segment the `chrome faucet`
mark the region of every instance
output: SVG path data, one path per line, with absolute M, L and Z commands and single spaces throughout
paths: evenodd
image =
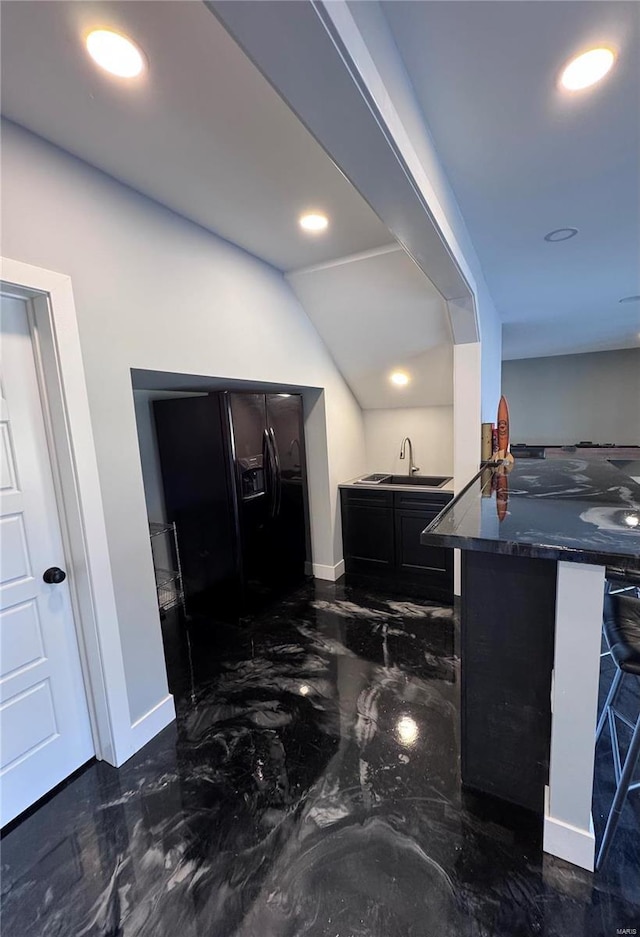
M 411 439 L 409 437 L 405 437 L 402 442 L 400 453 L 400 459 L 404 460 L 406 456 L 406 445 L 408 442 L 409 452 L 409 475 L 417 474 L 421 469 L 413 464 L 413 451 Z

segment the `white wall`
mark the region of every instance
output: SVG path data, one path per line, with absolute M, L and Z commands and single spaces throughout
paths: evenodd
M 161 471 L 152 411 L 152 399 L 154 399 L 154 392 L 143 390 L 133 390 L 136 423 L 147 516 L 150 522 L 166 522 L 166 518 Z M 171 568 L 170 555 L 170 547 L 165 537 L 154 538 L 153 546 L 155 565 L 165 569 Z
M 603 443 L 640 444 L 640 348 L 582 354 L 503 361 L 503 390 L 509 402 L 511 435 L 512 442 L 564 444 L 587 440 Z
M 328 263 L 288 273 L 287 278 L 363 409 L 383 409 L 398 406 L 410 407 L 452 404 L 453 360 L 451 331 L 446 303 L 429 280 L 398 244 L 387 248 L 360 253 Z M 410 383 L 400 390 L 389 382 L 389 374 L 398 369 L 407 371 L 411 377 Z
M 337 507 L 337 483 L 366 469 L 363 422 L 360 409 L 306 315 L 282 275 L 250 255 L 208 233 L 14 125 L 3 122 L 2 251 L 5 256 L 69 275 L 73 284 L 106 519 L 131 720 L 141 720 L 167 694 L 166 677 L 148 537 L 146 510 L 129 369 L 138 368 L 294 384 L 324 388 L 315 411 L 327 414 L 326 432 L 312 414 L 309 440 L 313 561 L 332 567 L 340 558 L 340 534 Z M 324 445 L 329 462 L 314 456 Z
M 479 342 L 454 345 L 454 407 L 455 413 L 453 449 L 454 455 L 454 473 L 455 490 L 458 494 L 478 471 L 481 457 L 481 400 L 478 391 L 482 366 L 481 347 Z M 454 554 L 454 595 L 461 595 L 461 551 L 455 549 Z
M 481 352 L 480 343 L 467 343 L 454 346 L 454 409 L 455 413 L 453 450 L 454 454 L 454 474 L 457 492 L 461 490 L 479 470 L 481 454 L 481 419 L 480 400 L 477 390 L 480 378 L 481 364 Z
M 166 517 L 160 464 L 152 412 L 152 401 L 157 396 L 154 391 L 140 390 L 133 390 L 135 413 L 147 515 L 150 521 L 165 522 Z
M 438 406 L 434 407 L 422 407 L 363 410 L 368 472 L 386 472 L 396 474 L 409 474 L 408 455 L 404 461 L 399 458 L 401 444 L 404 437 L 409 436 L 413 446 L 414 462 L 420 469 L 420 475 L 437 474 L 453 475 L 453 406 Z

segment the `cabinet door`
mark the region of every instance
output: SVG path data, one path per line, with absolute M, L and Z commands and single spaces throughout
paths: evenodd
M 343 536 L 345 565 L 347 572 L 380 574 L 393 570 L 394 563 L 393 509 L 389 506 L 350 503 L 346 499 L 343 503 Z
M 463 549 L 462 555 L 461 655 L 463 663 L 461 675 L 462 736 L 461 747 L 463 784 L 541 814 L 544 810 L 544 791 L 547 784 L 551 728 L 551 685 L 553 664 L 557 574 L 555 560 L 492 554 Z
M 444 548 L 424 545 L 420 544 L 420 534 L 438 514 L 439 510 L 421 511 L 411 511 L 395 510 L 396 564 L 398 571 L 406 573 L 414 573 L 425 572 L 445 576 L 451 572 L 452 564 L 452 550 Z

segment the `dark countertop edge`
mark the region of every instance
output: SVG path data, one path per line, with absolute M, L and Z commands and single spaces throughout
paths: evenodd
M 586 548 L 580 549 L 558 545 L 463 537 L 458 535 L 434 534 L 429 533 L 429 528 L 439 522 L 437 518 L 421 533 L 420 542 L 425 546 L 447 547 L 521 557 L 537 558 L 613 567 L 619 569 L 640 572 L 640 560 L 631 554 L 603 553 Z
M 595 451 L 601 452 L 624 450 L 635 450 L 640 449 L 640 444 L 634 443 L 617 445 L 619 444 L 586 445 L 582 446 L 578 444 L 540 443 L 511 443 L 510 449 L 531 448 L 539 448 L 561 450 L 567 452 L 584 452 Z
M 454 534 L 435 534 L 430 532 L 441 520 L 442 514 L 451 510 L 488 467 L 493 467 L 494 463 L 489 461 L 482 463 L 481 469 L 472 477 L 468 483 L 446 506 L 440 514 L 425 529 L 420 536 L 421 544 L 427 546 L 448 547 L 493 553 L 496 554 L 546 559 L 614 567 L 624 570 L 640 571 L 640 559 L 631 554 L 605 553 L 587 548 L 582 549 L 554 544 L 528 543 L 521 541 L 498 540 L 468 537 Z

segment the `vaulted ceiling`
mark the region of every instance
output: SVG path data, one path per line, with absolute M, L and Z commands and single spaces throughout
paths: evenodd
M 361 404 L 365 408 L 406 407 L 453 404 L 453 346 L 446 305 L 440 295 L 401 248 L 397 246 L 290 273 L 288 278 L 307 312 Z M 395 371 L 405 373 L 410 379 L 406 387 L 389 387 L 390 374 Z M 367 336 L 371 334 L 377 336 L 373 344 Z
M 178 0 L 166 2 L 19 2 L 2 2 L 1 57 L 2 114 L 150 197 L 285 271 L 384 245 L 392 240 L 387 229 L 203 3 Z M 104 24 L 136 39 L 149 61 L 148 73 L 134 82 L 124 82 L 98 69 L 86 53 L 82 40 L 87 30 Z M 332 223 L 322 237 L 305 235 L 299 229 L 298 216 L 314 206 L 327 212 Z
M 396 245 L 387 228 L 202 2 L 10 2 L 2 2 L 1 94 L 3 115 L 285 272 L 373 251 L 367 262 L 342 263 L 333 273 L 304 274 L 297 294 L 362 406 L 426 405 L 432 391 L 452 396 L 452 353 L 444 303 L 430 282 Z M 88 57 L 81 41 L 86 32 L 100 24 L 132 36 L 148 58 L 148 72 L 139 83 L 127 83 L 104 74 Z M 438 381 L 425 377 L 412 383 L 410 394 L 389 385 L 388 374 L 394 366 L 420 372 L 419 353 L 438 357 Z M 303 233 L 297 224 L 301 211 L 320 208 L 331 219 L 327 232 L 316 237 Z M 342 276 L 348 281 L 346 293 L 328 286 Z M 393 257 L 375 251 L 392 245 Z M 445 349 L 433 353 L 434 337 Z M 322 282 L 324 288 L 314 291 L 309 284 Z
M 494 301 L 503 320 L 504 357 L 522 357 L 637 346 L 640 342 L 640 304 L 618 302 L 640 291 L 640 5 L 616 0 L 589 2 L 412 2 L 392 0 L 381 5 L 475 245 Z M 389 245 L 392 239 L 380 220 L 203 4 L 198 2 L 2 2 L 2 109 L 6 116 L 286 272 Z M 150 62 L 149 75 L 133 89 L 103 76 L 87 58 L 80 41 L 86 28 L 99 23 L 123 30 L 141 42 Z M 619 53 L 613 71 L 601 84 L 581 94 L 565 95 L 557 87 L 558 70 L 572 55 L 593 44 L 611 43 Z M 301 210 L 322 207 L 332 219 L 328 234 L 315 238 L 302 235 L 296 224 Z M 570 225 L 580 233 L 569 241 L 551 244 L 543 239 L 546 232 Z M 316 308 L 316 324 L 330 343 L 332 309 L 327 309 L 325 327 Z M 363 339 L 372 345 L 372 360 L 379 360 L 381 348 L 371 328 Z M 387 364 L 401 353 L 393 335 Z M 413 288 L 407 279 L 407 309 L 413 304 Z M 425 309 L 432 287 L 425 279 Z M 343 348 L 330 348 L 338 361 Z

